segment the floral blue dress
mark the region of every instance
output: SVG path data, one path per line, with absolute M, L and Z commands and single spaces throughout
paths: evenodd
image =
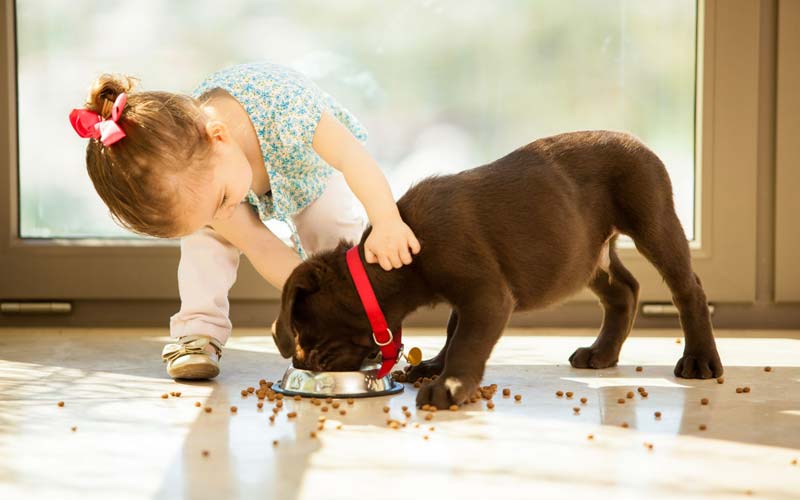
M 325 109 L 336 118 L 360 141 L 366 142 L 368 132 L 351 113 L 299 72 L 276 64 L 262 62 L 231 66 L 211 74 L 191 94 L 196 98 L 216 88 L 224 90 L 238 101 L 248 113 L 258 137 L 271 188 L 268 193 L 256 193 L 250 190 L 244 201 L 252 205 L 261 220 L 277 219 L 284 222 L 290 227 L 295 248 L 302 258 L 306 257 L 291 217 L 318 198 L 325 189 L 328 177 L 335 171 L 311 147 L 316 127 Z

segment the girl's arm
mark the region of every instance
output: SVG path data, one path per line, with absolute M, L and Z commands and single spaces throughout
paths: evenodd
M 296 252 L 285 244 L 267 228 L 252 209 L 245 203 L 241 203 L 235 209 L 230 219 L 224 220 L 215 220 L 211 226 L 216 231 L 244 253 L 262 277 L 279 290 L 283 288 L 285 282 L 295 267 L 302 262 Z
M 365 207 L 373 229 L 365 244 L 365 256 L 368 263 L 378 262 L 386 271 L 412 263 L 409 247 L 415 255 L 420 249 L 420 244 L 411 229 L 402 221 L 388 182 L 376 162 L 357 139 L 333 116 L 324 110 L 313 137 L 312 147 L 326 162 L 344 174 L 347 184 Z

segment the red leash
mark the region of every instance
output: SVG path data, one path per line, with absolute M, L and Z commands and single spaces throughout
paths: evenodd
M 398 328 L 395 334 L 389 329 L 366 273 L 359 254 L 357 245 L 347 251 L 346 256 L 347 264 L 373 332 L 373 339 L 380 348 L 382 356 L 381 367 L 376 377 L 380 378 L 388 374 L 400 357 L 403 349 L 402 340 L 402 328 Z

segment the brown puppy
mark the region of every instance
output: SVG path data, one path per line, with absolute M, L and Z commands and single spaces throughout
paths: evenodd
M 481 381 L 488 358 L 513 311 L 540 308 L 561 301 L 587 286 L 599 297 L 605 312 L 599 336 L 591 346 L 577 349 L 569 359 L 576 368 L 603 368 L 614 366 L 637 312 L 638 283 L 615 254 L 614 242 L 618 233 L 630 235 L 639 251 L 657 268 L 672 292 L 686 340 L 684 354 L 675 367 L 674 375 L 685 378 L 706 378 L 722 376 L 723 369 L 715 346 L 705 294 L 691 267 L 689 247 L 675 211 L 669 177 L 659 157 L 630 135 L 604 131 L 568 133 L 538 140 L 490 164 L 453 175 L 428 178 L 411 188 L 398 202 L 399 212 L 420 240 L 422 249 L 410 265 L 386 273 L 377 265 L 366 265 L 367 273 L 391 330 L 397 331 L 405 316 L 421 306 L 444 302 L 452 305 L 445 346 L 437 356 L 408 371 L 410 380 L 439 373 L 437 380 L 420 388 L 417 405 L 432 404 L 442 408 L 468 400 Z M 365 357 L 377 351 L 369 324 L 345 262 L 345 252 L 351 244 L 343 242 L 336 249 L 315 256 L 294 269 L 283 290 L 281 311 L 274 336 L 282 356 L 293 357 L 294 366 L 314 370 L 357 370 Z M 360 252 L 363 263 L 363 243 L 369 233 L 369 227 L 361 238 Z

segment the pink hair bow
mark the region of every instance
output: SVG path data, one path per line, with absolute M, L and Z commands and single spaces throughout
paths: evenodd
M 84 109 L 73 109 L 69 116 L 70 122 L 80 137 L 99 139 L 105 146 L 109 146 L 122 139 L 126 135 L 116 122 L 119 118 L 124 108 L 127 101 L 127 97 L 125 93 L 119 94 L 114 102 L 110 119 L 105 120 L 98 114 L 90 110 Z

